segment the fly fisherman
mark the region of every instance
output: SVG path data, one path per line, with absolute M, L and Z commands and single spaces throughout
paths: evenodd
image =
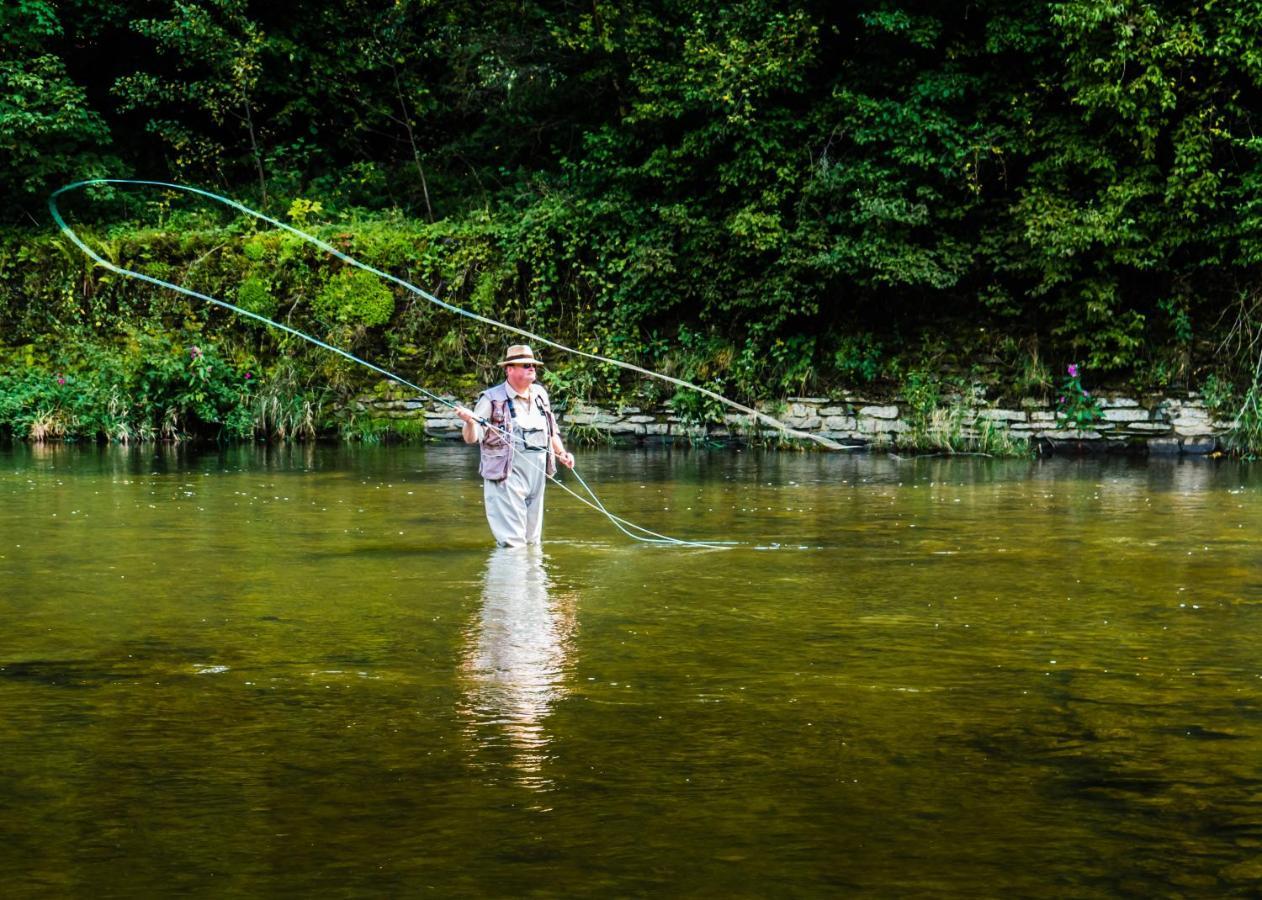
M 484 479 L 484 502 L 488 523 L 498 544 L 505 547 L 541 543 L 546 477 L 556 474 L 556 461 L 573 469 L 574 456 L 565 450 L 545 389 L 536 382 L 538 368 L 544 365 L 535 358 L 529 345 L 510 345 L 499 365 L 505 368 L 506 381 L 481 393 L 473 410 L 457 406 L 456 413 L 464 422 L 462 432 L 465 443 L 480 443 L 480 473 Z

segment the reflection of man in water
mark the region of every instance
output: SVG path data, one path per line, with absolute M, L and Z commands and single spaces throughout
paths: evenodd
M 473 726 L 496 726 L 518 754 L 517 767 L 533 773 L 540 767 L 548 738 L 542 724 L 555 702 L 564 695 L 564 681 L 573 619 L 550 598 L 543 553 L 538 547 L 499 548 L 490 555 L 485 573 L 480 614 L 470 638 L 464 669 L 468 679 L 468 710 Z M 487 735 L 479 731 L 478 742 L 488 744 Z
M 528 345 L 510 345 L 500 365 L 505 368 L 506 380 L 481 394 L 473 410 L 458 406 L 455 413 L 465 422 L 462 433 L 466 443 L 480 443 L 480 473 L 484 479 L 484 502 L 487 519 L 498 545 L 519 546 L 541 542 L 546 477 L 555 474 L 557 461 L 572 469 L 574 457 L 565 450 L 544 388 L 535 382 L 539 362 Z

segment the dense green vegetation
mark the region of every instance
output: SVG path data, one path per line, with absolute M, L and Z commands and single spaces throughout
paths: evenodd
M 332 412 L 370 377 L 290 341 L 148 287 L 95 272 L 55 234 L 45 208 L 48 192 L 69 181 L 102 175 L 166 179 L 207 187 L 314 230 L 327 240 L 446 299 L 575 344 L 679 374 L 749 401 L 865 383 L 982 383 L 1007 394 L 1048 393 L 1072 362 L 1094 386 L 1204 390 L 1222 412 L 1262 435 L 1262 143 L 1254 120 L 1262 104 L 1262 7 L 1246 0 L 1182 4 L 1137 0 L 950 3 L 648 0 L 612 3 L 333 0 L 318 4 L 268 4 L 231 0 L 18 0 L 0 9 L 0 197 L 6 230 L 0 242 L 0 422 L 17 433 L 124 435 L 358 429 Z M 156 191 L 97 190 L 66 205 L 112 259 L 290 321 L 435 388 L 467 390 L 480 381 L 506 339 L 367 280 L 285 238 Z M 555 372 L 559 393 L 663 399 L 656 388 L 589 365 L 566 364 Z M 701 418 L 705 406 L 682 396 L 679 408 Z

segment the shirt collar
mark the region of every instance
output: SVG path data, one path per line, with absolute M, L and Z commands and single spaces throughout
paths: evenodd
M 533 393 L 533 386 L 528 386 L 526 394 L 519 394 L 506 380 L 505 384 L 506 390 L 510 398 L 515 399 L 521 399 L 528 402 L 532 399 Z

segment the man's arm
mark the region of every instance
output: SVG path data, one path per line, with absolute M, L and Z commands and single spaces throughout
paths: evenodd
M 463 420 L 462 437 L 466 443 L 477 443 L 481 441 L 484 433 L 484 425 L 490 413 L 490 400 L 484 393 L 479 398 L 473 410 L 460 406 L 455 407 L 456 415 Z
M 558 462 L 570 469 L 574 468 L 574 456 L 565 449 L 559 433 L 554 433 L 552 437 L 552 449 Z

